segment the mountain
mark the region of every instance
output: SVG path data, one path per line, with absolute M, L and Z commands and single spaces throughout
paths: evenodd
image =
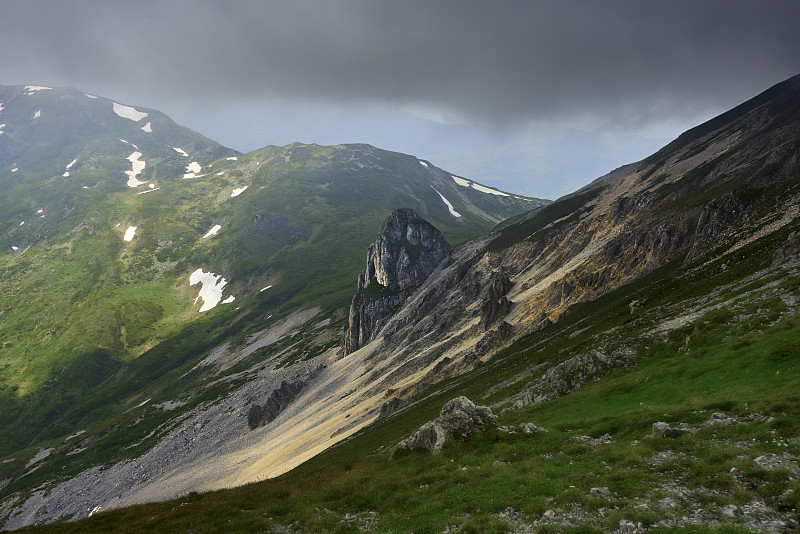
M 490 231 L 449 251 L 418 213 L 394 212 L 361 251 L 367 262 L 355 288 L 348 317 L 305 308 L 259 332 L 210 352 L 200 367 L 186 372 L 219 376 L 216 383 L 237 382 L 237 388 L 183 414 L 185 418 L 153 429 L 159 443 L 141 456 L 26 495 L 6 507 L 9 527 L 71 514 L 74 519 L 104 508 L 180 497 L 173 501 L 108 511 L 74 524 L 74 531 L 194 530 L 487 532 L 588 531 L 792 532 L 798 528 L 800 432 L 797 300 L 800 295 L 800 165 L 800 77 L 794 77 L 718 117 L 687 132 L 649 158 L 614 171 L 554 203 L 510 218 Z M 28 465 L 82 450 L 72 438 L 50 442 L 51 449 L 27 450 Z M 129 415 L 147 421 L 182 400 L 156 393 L 149 398 L 165 407 L 140 406 Z M 339 351 L 341 331 L 352 332 L 357 319 L 377 326 L 346 351 Z M 202 494 L 190 493 L 248 483 L 244 487 Z M 433 431 L 437 442 L 428 450 L 423 437 Z M 473 433 L 468 421 L 482 413 Z M 491 408 L 476 408 L 464 395 Z
M 255 302 L 238 314 L 223 306 L 109 374 L 86 396 L 96 407 L 95 418 L 55 417 L 52 431 L 6 457 L 2 464 L 5 528 L 94 515 L 65 529 L 80 531 L 356 530 L 443 531 L 642 531 L 663 529 L 788 532 L 798 528 L 800 432 L 797 311 L 800 240 L 800 75 L 689 131 L 647 159 L 620 168 L 556 202 L 511 217 L 482 235 L 458 244 L 469 205 L 462 197 L 482 189 L 409 156 L 387 156 L 372 147 L 269 147 L 233 161 L 216 161 L 211 174 L 191 182 L 208 203 L 263 190 L 266 204 L 271 179 L 293 193 L 279 196 L 282 204 L 337 191 L 328 165 L 351 177 L 343 194 L 302 213 L 324 219 L 313 231 L 284 231 L 281 238 L 291 252 L 320 232 L 359 235 L 333 208 L 376 184 L 374 195 L 348 208 L 351 217 L 388 194 L 419 200 L 412 206 L 395 206 L 371 222 L 371 233 L 345 268 L 349 284 L 329 275 L 326 290 L 301 286 L 318 278 L 313 261 L 333 261 L 347 240 L 281 265 L 272 255 L 229 276 L 238 303 Z M 186 254 L 183 281 L 194 266 L 237 268 L 248 241 L 231 236 L 210 251 Z M 220 223 L 218 240 L 234 219 L 252 235 L 272 212 L 246 209 L 248 221 L 222 209 L 194 225 L 196 240 Z M 380 181 L 390 168 L 413 183 L 395 188 Z M 173 498 L 177 500 L 116 510 L 107 509 Z M 423 437 L 433 432 L 437 445 L 428 451 Z M 272 291 L 291 282 L 294 290 L 282 296 Z M 192 205 L 192 191 L 172 194 Z M 301 212 L 304 205 L 292 204 L 285 217 Z M 471 409 L 482 416 L 473 432 Z M 275 282 L 262 298 L 258 287 Z M 80 377 L 79 369 L 67 368 L 69 378 Z M 153 254 L 145 242 L 135 252 Z M 495 194 L 486 201 L 512 200 Z M 488 407 L 478 409 L 462 395 Z
M 425 160 L 364 145 L 307 145 L 269 146 L 241 155 L 177 124 L 158 112 L 70 89 L 33 86 L 0 86 L 0 245 L 0 267 L 4 290 L 0 300 L 0 436 L 2 516 L 37 488 L 148 453 L 164 464 L 161 433 L 226 397 L 250 405 L 241 395 L 263 396 L 265 405 L 281 407 L 309 376 L 314 376 L 322 353 L 328 358 L 337 348 L 364 252 L 385 218 L 398 208 L 410 207 L 436 225 L 451 243 L 460 244 L 509 217 L 547 202 L 498 191 L 444 171 Z M 232 442 L 242 433 L 239 420 L 225 431 Z M 53 443 L 70 445 L 61 453 Z M 219 416 L 234 423 L 227 412 Z

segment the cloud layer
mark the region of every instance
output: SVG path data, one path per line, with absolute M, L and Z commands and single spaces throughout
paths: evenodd
M 70 85 L 155 107 L 160 102 L 192 101 L 204 106 L 221 100 L 272 100 L 377 103 L 433 110 L 438 114 L 498 125 L 563 116 L 593 120 L 599 117 L 634 125 L 713 107 L 732 105 L 800 71 L 799 3 L 794 0 L 741 1 L 737 0 L 663 2 L 574 0 L 540 1 L 406 0 L 386 3 L 372 0 L 213 1 L 191 0 L 118 2 L 80 0 L 73 2 L 31 0 L 3 4 L 0 25 L 0 83 L 41 83 Z

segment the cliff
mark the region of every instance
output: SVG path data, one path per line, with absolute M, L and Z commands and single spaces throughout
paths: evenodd
M 387 320 L 396 306 L 406 300 L 428 277 L 452 248 L 438 229 L 423 219 L 413 209 L 403 208 L 395 211 L 382 223 L 377 240 L 368 249 L 366 268 L 360 274 L 358 280 L 358 290 L 352 301 L 348 322 L 343 335 L 343 346 L 345 354 L 351 353 L 372 340 Z

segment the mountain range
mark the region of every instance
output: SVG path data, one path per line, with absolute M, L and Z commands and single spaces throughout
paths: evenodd
M 788 532 L 798 526 L 800 432 L 797 324 L 800 181 L 800 77 L 794 77 L 684 134 L 645 160 L 621 167 L 553 203 L 498 191 L 435 167 L 432 162 L 363 145 L 267 147 L 240 155 L 173 123 L 157 111 L 128 106 L 70 89 L 0 86 L 0 174 L 3 236 L 2 381 L 1 512 L 6 530 L 61 519 L 91 519 L 49 528 L 82 531 L 254 531 L 592 531 L 640 532 L 667 528 Z

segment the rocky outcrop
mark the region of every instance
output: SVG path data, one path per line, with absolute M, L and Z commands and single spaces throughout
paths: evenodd
M 773 258 L 773 265 L 777 265 L 793 258 L 796 258 L 800 252 L 800 233 L 792 232 L 787 239 L 776 251 Z
M 297 396 L 302 390 L 306 383 L 301 381 L 290 383 L 283 380 L 277 389 L 273 390 L 265 404 L 261 405 L 257 404 L 253 404 L 248 411 L 247 419 L 249 431 L 267 424 L 276 418 Z
M 609 353 L 602 349 L 593 350 L 587 353 L 575 356 L 547 370 L 534 386 L 525 392 L 523 398 L 523 405 L 537 404 L 560 397 L 578 389 L 587 383 L 600 379 L 613 369 L 619 367 L 625 367 L 633 365 L 636 357 L 636 352 L 624 346 Z
M 509 313 L 511 309 L 511 303 L 505 295 L 509 292 L 513 285 L 508 276 L 503 276 L 494 272 L 485 291 L 480 311 L 480 326 L 485 330 L 487 330 L 500 319 Z
M 352 302 L 348 322 L 343 334 L 343 345 L 345 354 L 349 354 L 369 342 L 386 322 L 396 306 L 408 298 L 428 277 L 452 248 L 440 232 L 411 209 L 404 208 L 395 211 L 383 222 L 377 240 L 368 249 L 366 268 L 359 276 L 357 293 Z
M 417 449 L 425 449 L 435 454 L 441 452 L 446 442 L 453 439 L 464 441 L 470 438 L 476 432 L 484 431 L 495 423 L 496 417 L 488 407 L 477 406 L 465 396 L 460 396 L 445 403 L 438 417 L 432 421 L 425 423 L 410 437 L 396 446 L 395 452 Z

